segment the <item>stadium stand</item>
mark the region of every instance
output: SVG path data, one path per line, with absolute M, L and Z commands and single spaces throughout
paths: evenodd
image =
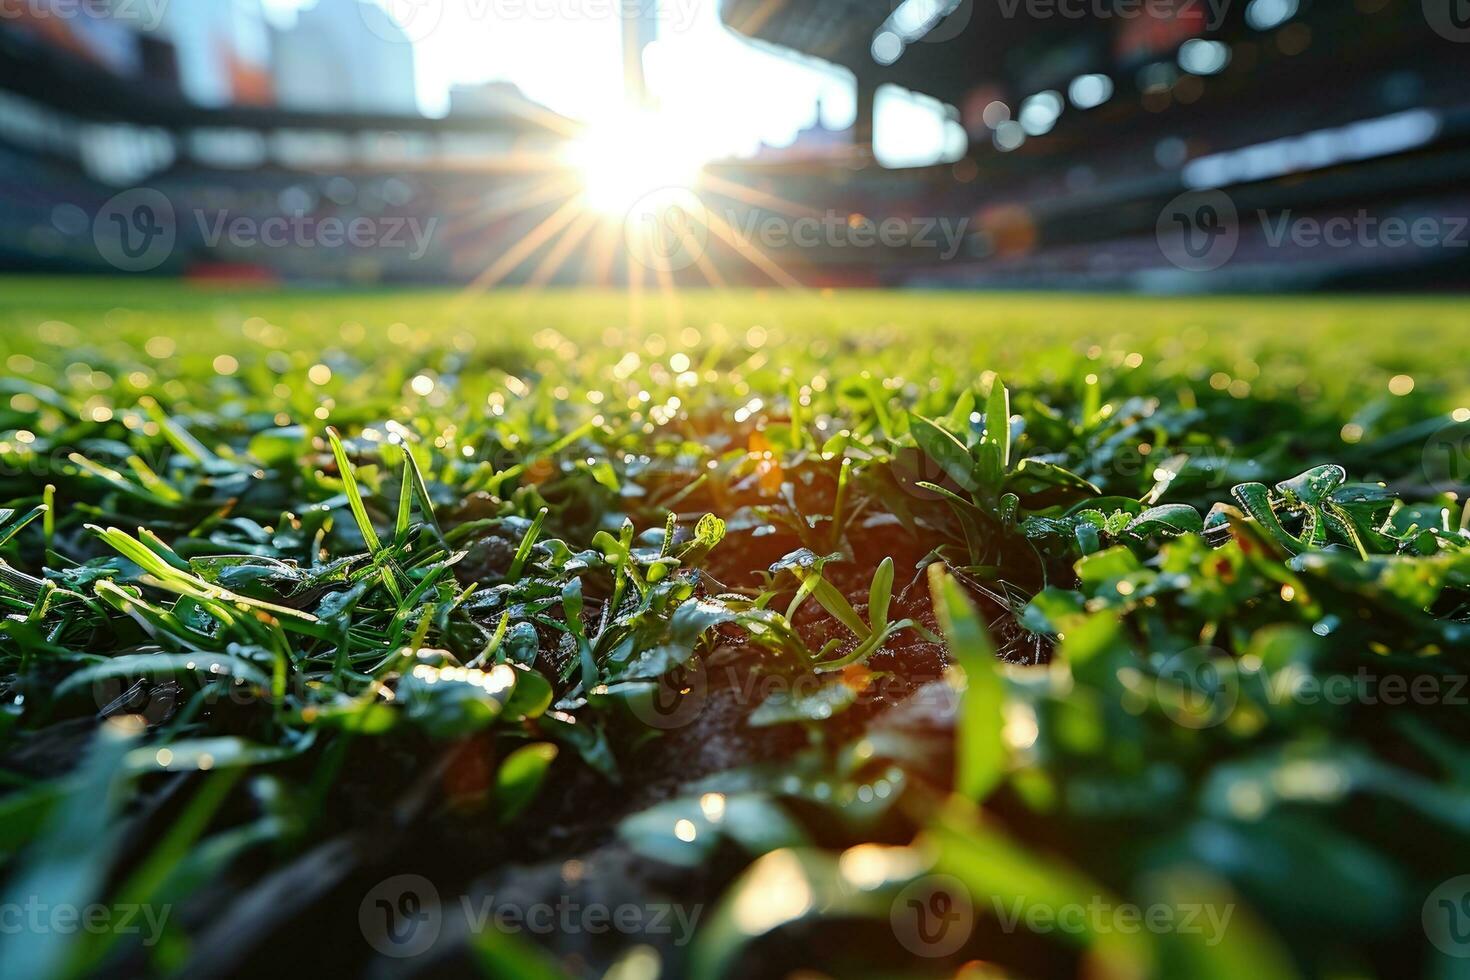
M 1468 213 L 1461 189 L 1470 170 L 1470 83 L 1462 69 L 1462 47 L 1435 33 L 1417 0 L 1358 0 L 1352 5 L 1299 5 L 1299 0 L 994 0 L 812 0 L 724 0 L 721 18 L 751 43 L 840 66 L 854 78 L 859 116 L 849 139 L 823 130 L 787 152 L 709 166 L 719 186 L 749 194 L 712 193 L 705 202 L 742 229 L 792 213 L 962 223 L 965 234 L 952 253 L 909 245 L 862 248 L 763 242 L 762 249 L 793 278 L 814 285 L 865 283 L 959 288 L 1206 289 L 1464 285 L 1470 250 L 1452 226 Z M 513 163 L 529 155 L 552 160 L 571 125 L 503 88 L 463 103 L 494 106 L 494 113 L 433 119 L 400 112 L 302 110 L 241 50 L 214 86 L 235 95 L 220 105 L 199 102 L 167 32 L 8 18 L 0 21 L 0 161 L 9 177 L 0 192 L 0 264 L 8 268 L 107 271 L 91 225 L 112 195 L 135 185 L 159 189 L 174 203 L 179 243 L 157 274 L 361 282 L 470 281 L 555 212 L 556 201 L 536 202 L 535 177 Z M 924 167 L 884 168 L 871 155 L 876 101 L 887 86 L 931 97 L 963 137 L 958 152 Z M 238 248 L 217 231 L 239 216 L 258 224 L 282 215 L 308 230 L 362 218 L 434 229 L 422 248 Z M 1159 223 L 1182 194 L 1227 192 L 1238 242 L 1228 268 L 1206 278 L 1177 265 L 1160 245 Z M 1372 220 L 1437 220 L 1439 237 L 1389 246 L 1361 234 L 1333 247 L 1306 245 L 1278 228 Z M 746 262 L 721 261 L 726 281 L 768 282 L 766 272 Z M 583 281 L 588 264 L 568 261 L 549 281 Z M 622 258 L 601 276 L 642 274 Z M 679 281 L 700 282 L 697 269 L 672 270 Z M 529 264 L 506 274 L 506 283 L 529 278 Z

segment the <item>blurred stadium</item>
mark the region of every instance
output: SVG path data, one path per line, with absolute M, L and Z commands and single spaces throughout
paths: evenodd
M 403 12 L 361 0 L 318 0 L 283 27 L 255 0 L 0 0 L 0 268 L 36 272 L 132 271 L 231 282 L 553 284 L 679 283 L 1105 289 L 1156 291 L 1463 287 L 1469 279 L 1470 82 L 1456 0 L 959 0 L 723 0 L 719 18 L 744 44 L 829 74 L 853 117 L 819 107 L 796 140 L 724 159 L 680 160 L 681 133 L 659 124 L 658 104 L 643 75 L 664 25 L 653 2 L 620 4 L 628 117 L 652 120 L 650 132 L 626 125 L 611 147 L 599 143 L 596 127 L 541 106 L 505 80 L 455 86 L 444 114 L 424 115 L 412 96 L 418 52 Z M 1230 226 L 1229 260 L 1205 275 L 1172 257 L 1161 236 L 1181 195 L 1222 191 L 1235 214 L 1208 218 Z M 135 263 L 102 241 L 112 232 L 165 235 L 169 248 Z M 1279 216 L 1348 230 L 1330 247 L 1280 234 Z M 229 233 L 235 219 L 281 220 L 274 248 Z M 1428 218 L 1431 230 L 1386 241 L 1384 221 L 1412 229 Z M 138 204 L 140 191 L 161 193 L 172 215 Z M 365 217 L 372 232 L 356 243 L 349 231 Z M 596 201 L 607 173 L 625 178 Z M 749 78 L 721 80 L 738 92 Z

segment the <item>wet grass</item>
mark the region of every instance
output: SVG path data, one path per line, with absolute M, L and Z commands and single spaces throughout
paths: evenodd
M 422 971 L 540 969 L 588 976 L 661 964 L 666 975 L 946 974 L 977 958 L 1017 974 L 1205 975 L 1433 972 L 1451 961 L 1419 915 L 1432 890 L 1466 868 L 1465 712 L 1460 694 L 1470 644 L 1470 552 L 1463 485 L 1470 468 L 1469 308 L 1460 298 L 1162 299 L 868 293 L 518 294 L 221 292 L 157 283 L 13 280 L 0 293 L 0 570 L 4 891 L 10 901 L 172 910 L 155 935 L 28 929 L 7 946 L 5 969 L 34 977 L 284 968 L 327 949 L 351 970 L 408 950 L 356 912 L 405 872 L 438 890 L 444 934 L 407 962 Z M 650 927 L 598 933 L 464 926 L 459 900 L 498 896 L 508 906 L 597 901 L 704 913 L 693 943 Z M 1008 916 L 1100 902 L 1233 910 L 1223 934 L 1006 924 Z M 938 882 L 957 882 L 977 921 L 954 949 L 914 945 L 899 913 Z M 400 885 L 384 907 L 412 919 Z

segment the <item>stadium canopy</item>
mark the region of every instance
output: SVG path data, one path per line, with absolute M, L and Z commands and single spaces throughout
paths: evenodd
M 750 38 L 841 65 L 855 73 L 861 94 L 889 82 L 960 106 L 984 93 L 1004 92 L 1019 96 L 1050 88 L 1063 89 L 1074 77 L 1093 72 L 1125 73 L 1157 60 L 1170 60 L 1181 44 L 1194 37 L 1234 35 L 1244 32 L 1244 5 L 1203 3 L 1196 0 L 1154 0 L 1146 6 L 1147 16 L 1116 13 L 1136 7 L 1064 0 L 723 0 L 721 14 L 728 27 Z

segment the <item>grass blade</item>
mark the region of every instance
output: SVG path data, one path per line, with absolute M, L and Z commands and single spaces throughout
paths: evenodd
M 955 790 L 965 798 L 978 802 L 984 799 L 1004 776 L 1005 752 L 1002 735 L 1003 723 L 1004 683 L 997 668 L 995 650 L 985 626 L 964 592 L 939 562 L 929 566 L 929 583 L 936 616 L 951 652 L 963 674 L 964 683 L 957 736 Z

